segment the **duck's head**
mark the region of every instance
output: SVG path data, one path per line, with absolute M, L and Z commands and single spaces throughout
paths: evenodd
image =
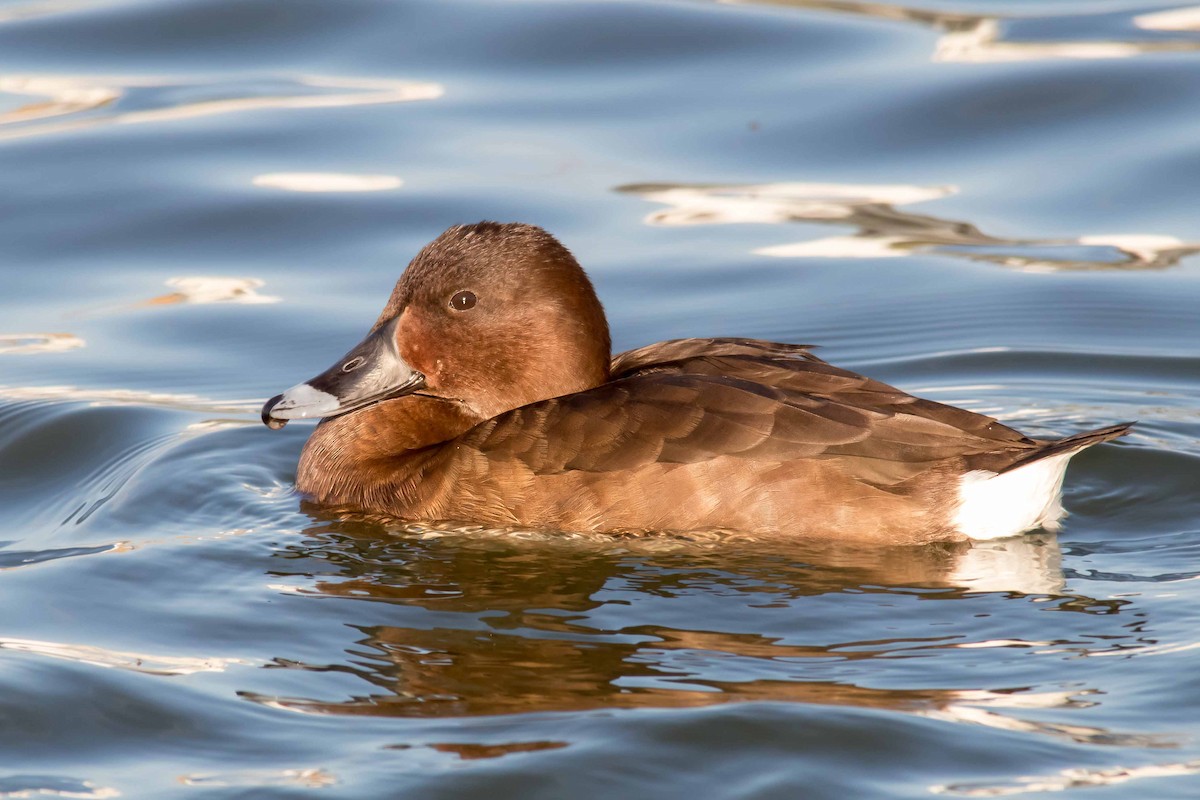
M 325 372 L 268 400 L 261 413 L 265 424 L 278 429 L 291 419 L 335 417 L 412 394 L 444 399 L 480 421 L 525 404 L 598 386 L 608 378 L 610 339 L 603 311 L 590 282 L 570 252 L 546 231 L 532 225 L 484 222 L 450 228 L 419 252 L 398 281 L 387 304 L 368 336 Z

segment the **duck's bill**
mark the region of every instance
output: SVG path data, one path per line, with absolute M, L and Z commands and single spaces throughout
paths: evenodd
M 297 385 L 267 401 L 262 410 L 262 420 L 269 428 L 280 429 L 290 420 L 324 418 L 342 415 L 382 401 L 417 391 L 425 385 L 425 376 L 414 369 L 401 358 L 394 345 L 394 321 L 371 334 L 329 369 L 309 381 Z

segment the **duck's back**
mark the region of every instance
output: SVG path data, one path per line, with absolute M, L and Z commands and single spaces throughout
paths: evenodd
M 956 523 L 963 475 L 1001 474 L 1053 445 L 1029 438 L 988 417 L 914 397 L 885 384 L 830 365 L 813 355 L 808 347 L 738 339 L 687 339 L 653 345 L 616 356 L 610 382 L 594 389 L 521 407 L 477 426 L 449 444 L 428 452 L 421 477 L 417 516 L 577 530 L 686 530 L 720 528 L 840 538 L 911 542 L 963 537 Z

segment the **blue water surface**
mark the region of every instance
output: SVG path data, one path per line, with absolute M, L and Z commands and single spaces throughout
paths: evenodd
M 1200 793 L 1200 135 L 1200 7 L 1143 0 L 930 0 L 919 5 L 820 0 L 0 0 L 0 798 L 884 798 L 1046 796 L 1191 799 Z M 271 432 L 257 420 L 263 399 L 323 369 L 363 335 L 411 255 L 448 225 L 485 219 L 538 223 L 557 235 L 592 273 L 620 349 L 680 336 L 733 335 L 822 344 L 826 359 L 1047 437 L 1136 418 L 1135 434 L 1077 457 L 1067 478 L 1065 530 L 987 544 L 882 550 L 701 536 L 645 539 L 420 528 L 330 514 L 303 504 L 291 487 L 306 426 Z

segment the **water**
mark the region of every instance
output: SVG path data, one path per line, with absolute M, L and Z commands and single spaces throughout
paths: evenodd
M 3 0 L 0 12 L 0 797 L 882 798 L 1035 796 L 1065 790 L 1090 797 L 1179 798 L 1200 795 L 1200 581 L 1200 218 L 1200 10 L 1141 0 L 879 3 L 845 0 L 679 1 Z M 290 488 L 307 427 L 270 432 L 256 418 L 262 399 L 322 369 L 362 336 L 410 255 L 448 225 L 487 218 L 535 222 L 555 232 L 592 272 L 621 349 L 680 335 L 741 335 L 824 344 L 827 359 L 1048 436 L 1138 418 L 1134 435 L 1079 456 L 1069 476 L 1065 530 L 987 546 L 870 550 L 693 537 L 643 540 L 391 528 L 306 507 Z

